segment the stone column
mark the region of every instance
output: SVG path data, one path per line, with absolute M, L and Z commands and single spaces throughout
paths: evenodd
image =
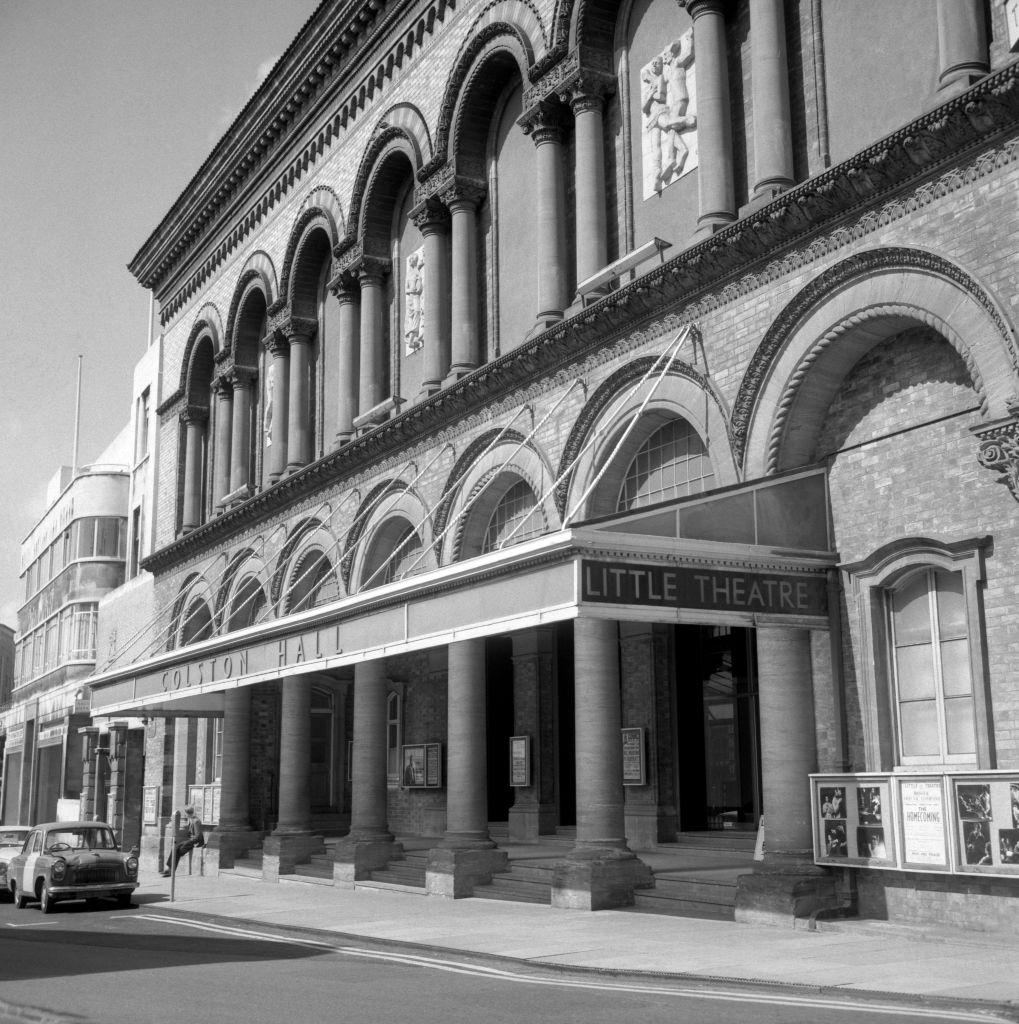
M 562 318 L 567 302 L 567 285 L 568 275 L 565 234 L 565 190 L 562 152 L 563 128 L 559 112 L 543 103 L 534 111 L 519 120 L 524 131 L 532 136 L 536 149 L 536 248 L 538 301 L 537 326 L 539 330 Z
M 812 673 L 809 630 L 769 626 L 756 629 L 765 858 L 755 864 L 754 874 L 739 877 L 736 908 L 737 920 L 787 924 L 795 917 L 806 917 L 834 896 L 831 876 L 813 864 L 809 774 L 817 769 Z
M 604 268 L 607 262 L 606 204 L 603 119 L 605 82 L 585 79 L 578 84 L 568 98 L 575 118 L 576 276 L 578 284 Z
M 313 443 L 311 405 L 311 361 L 312 341 L 317 326 L 312 322 L 298 321 L 294 318 L 287 329 L 290 358 L 287 453 L 286 474 L 295 472 L 312 461 Z
M 250 825 L 250 738 L 251 692 L 246 686 L 224 692 L 224 719 L 223 724 L 220 811 L 219 822 L 208 841 L 207 865 L 212 873 L 232 867 L 236 859 L 258 844 L 258 836 Z
M 790 187 L 794 183 L 787 54 L 784 16 L 782 0 L 758 0 L 751 8 L 752 87 L 753 93 L 755 174 L 751 204 L 762 205 Z
M 487 738 L 485 640 L 481 638 L 452 643 L 448 648 L 447 751 L 447 828 L 440 847 L 429 851 L 425 883 L 430 894 L 456 898 L 472 895 L 475 885 L 491 882 L 492 874 L 507 867 L 507 858 L 504 852 L 496 850 L 488 830 L 487 797 Z
M 464 180 L 459 180 L 441 195 L 450 212 L 451 220 L 451 361 L 449 376 L 453 380 L 465 375 L 480 364 L 479 343 L 477 267 L 477 232 L 476 211 L 485 194 L 484 183 Z
M 272 361 L 269 372 L 271 376 L 271 420 L 269 426 L 269 478 L 271 483 L 278 481 L 285 473 L 288 456 L 289 384 L 290 356 L 287 339 L 275 331 L 266 342 Z
M 515 800 L 509 811 L 508 830 L 510 839 L 515 842 L 536 842 L 541 834 L 553 831 L 556 824 L 555 781 L 554 670 L 556 646 L 554 627 L 541 627 L 512 634 L 514 727 L 514 734 L 531 737 L 531 769 L 530 786 L 515 788 Z
M 227 375 L 222 375 L 213 382 L 216 399 L 216 412 L 214 462 L 213 490 L 212 502 L 213 509 L 219 509 L 230 490 L 230 483 L 233 393 L 231 381 Z
M 933 106 L 963 92 L 989 72 L 989 56 L 983 0 L 937 0 L 939 73 L 937 90 L 931 101 Z
M 711 234 L 735 219 L 735 199 L 730 105 L 724 11 L 724 0 L 679 0 L 693 19 L 696 82 L 699 200 L 698 235 Z
M 83 820 L 94 820 L 96 804 L 97 775 L 96 766 L 96 749 L 99 743 L 99 728 L 94 726 L 80 727 L 78 731 L 82 739 L 81 751 L 82 757 L 82 788 L 80 798 L 80 811 Z M 32 753 L 28 745 L 29 723 L 25 725 L 25 746 L 22 753 L 21 785 L 23 794 L 25 793 Z M 34 819 L 33 815 L 25 816 L 25 800 L 23 796 L 19 803 L 19 809 L 22 813 L 18 823 L 30 824 L 29 818 Z M 25 759 L 26 751 L 30 757 Z
M 356 880 L 370 877 L 372 872 L 403 856 L 403 846 L 396 843 L 388 828 L 387 745 L 387 701 L 388 681 L 383 660 L 355 664 L 354 690 L 351 822 L 348 836 L 336 845 L 334 855 L 334 884 L 352 889 Z
M 425 397 L 439 389 L 450 365 L 450 325 L 449 252 L 448 239 L 450 220 L 449 212 L 438 201 L 430 199 L 415 209 L 411 215 L 424 240 L 424 293 L 423 340 L 425 364 L 422 390 Z
M 360 363 L 359 414 L 364 415 L 385 399 L 388 376 L 386 362 L 388 356 L 385 344 L 384 317 L 386 306 L 385 276 L 389 270 L 389 260 L 364 259 L 358 277 L 361 289 L 360 317 Z
M 330 284 L 330 289 L 337 300 L 339 308 L 338 377 L 337 399 L 338 403 L 338 424 L 333 447 L 339 447 L 350 439 L 354 434 L 353 422 L 359 411 L 358 404 L 360 345 L 360 294 L 352 277 L 345 274 Z
M 230 375 L 233 388 L 233 423 L 232 427 L 229 496 L 232 502 L 250 495 L 251 436 L 251 423 L 252 393 L 256 371 L 235 367 Z
M 556 866 L 552 889 L 552 905 L 593 910 L 632 905 L 634 889 L 654 887 L 653 872 L 628 849 L 624 833 L 619 657 L 618 633 L 615 621 L 580 617 L 574 622 L 575 694 L 575 748 L 577 787 L 577 838 L 574 850 Z
M 312 854 L 324 851 L 322 837 L 311 833 L 310 790 L 310 734 L 311 678 L 308 674 L 281 679 L 281 718 L 278 822 L 276 829 L 263 843 L 263 880 L 277 883 L 280 875 L 293 873 L 295 865 L 304 861 Z
M 181 415 L 180 420 L 185 436 L 184 484 L 181 528 L 183 532 L 189 532 L 202 524 L 202 505 L 205 464 L 206 433 L 208 418 L 208 409 L 197 406 L 188 406 Z

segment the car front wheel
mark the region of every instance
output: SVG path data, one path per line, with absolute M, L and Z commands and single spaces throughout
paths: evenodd
M 13 897 L 16 908 L 20 910 L 25 908 L 28 902 L 28 896 L 15 884 L 13 892 Z
M 43 885 L 40 892 L 40 910 L 45 915 L 52 913 L 55 903 L 47 887 Z

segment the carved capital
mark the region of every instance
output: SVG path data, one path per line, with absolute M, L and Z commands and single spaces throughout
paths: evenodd
M 238 366 L 234 366 L 225 375 L 229 380 L 234 390 L 243 390 L 251 387 L 257 377 L 257 370 L 253 368 Z
M 977 456 L 979 463 L 984 467 L 1000 474 L 997 482 L 1005 484 L 1015 499 L 1019 502 L 1019 419 L 1014 417 L 982 427 L 975 428 L 974 432 L 981 444 Z
M 270 319 L 269 326 L 269 337 L 276 339 L 282 344 L 288 345 L 292 340 L 305 341 L 311 338 L 317 330 L 317 321 L 313 319 L 291 315 L 290 310 L 285 308 Z M 268 338 L 266 344 L 273 350 Z
M 687 11 L 692 20 L 704 14 L 714 14 L 724 16 L 727 4 L 725 0 L 677 0 L 678 5 Z
M 357 297 L 357 277 L 347 269 L 333 276 L 327 283 L 327 290 L 342 304 L 355 301 Z
M 373 282 L 381 282 L 391 271 L 391 259 L 364 255 L 351 270 L 356 273 L 359 281 L 363 285 L 366 281 Z
M 448 230 L 450 218 L 449 212 L 441 202 L 434 198 L 427 198 L 410 212 L 410 218 L 421 233 L 427 235 Z
M 213 382 L 213 390 L 219 400 L 231 399 L 233 392 L 233 384 L 230 372 L 226 371 L 215 378 Z
M 203 424 L 208 421 L 209 411 L 207 407 L 194 404 L 189 404 L 184 406 L 180 413 L 180 422 L 185 426 L 192 424 Z
M 536 146 L 551 142 L 562 143 L 564 135 L 565 123 L 561 107 L 542 101 L 536 106 L 526 112 L 517 122 L 525 134 L 530 135 Z

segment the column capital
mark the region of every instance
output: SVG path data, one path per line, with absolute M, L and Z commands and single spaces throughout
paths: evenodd
M 345 269 L 334 275 L 327 283 L 327 290 L 342 304 L 355 301 L 357 288 L 357 278 L 355 274 Z
M 724 15 L 727 7 L 727 0 L 676 0 L 679 6 L 687 11 L 691 18 L 694 19 L 703 14 L 713 14 Z
M 381 282 L 391 271 L 392 260 L 386 258 L 362 255 L 355 265 L 350 268 L 352 272 L 356 273 L 359 282 Z
M 409 216 L 423 236 L 448 231 L 450 219 L 449 212 L 440 200 L 434 197 L 429 197 L 412 209 Z
M 517 123 L 525 134 L 531 136 L 536 146 L 552 142 L 562 144 L 566 126 L 561 107 L 546 101 L 541 101 L 530 109 L 518 119 Z
M 980 442 L 977 458 L 981 466 L 999 473 L 998 482 L 1005 484 L 1014 498 L 1019 502 L 1019 417 L 1014 416 L 1008 419 L 1000 420 L 985 427 L 976 428 L 974 432 Z
M 196 405 L 198 404 L 189 404 L 184 406 L 180 413 L 180 422 L 185 425 L 194 424 L 199 424 L 207 422 L 209 415 L 209 411 L 207 407 Z
M 232 398 L 233 388 L 233 384 L 230 371 L 224 371 L 213 380 L 213 390 L 218 399 L 225 399 Z
M 437 194 L 441 200 L 451 212 L 457 209 L 461 209 L 467 206 L 476 207 L 482 203 L 487 193 L 487 184 L 480 180 L 463 176 L 457 175 Z
M 228 380 L 235 391 L 251 387 L 257 377 L 257 370 L 253 368 L 238 366 L 234 366 L 224 373 L 224 377 Z
M 270 337 L 279 338 L 284 343 L 288 344 L 292 341 L 307 341 L 314 335 L 318 327 L 317 321 L 311 318 L 295 316 L 284 310 L 271 319 L 269 326 L 270 330 Z
M 559 95 L 563 103 L 568 105 L 575 116 L 586 111 L 593 110 L 602 112 L 606 98 L 614 93 L 616 88 L 615 76 L 606 72 L 581 66 L 560 88 Z

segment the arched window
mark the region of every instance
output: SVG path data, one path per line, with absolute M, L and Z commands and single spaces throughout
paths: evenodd
M 714 473 L 708 453 L 699 436 L 686 421 L 678 418 L 669 421 L 657 430 L 642 444 L 630 464 L 621 487 L 617 507 L 620 512 L 698 493 L 711 489 L 714 484 Z
M 255 577 L 248 577 L 239 586 L 230 604 L 226 626 L 227 632 L 244 628 L 257 622 L 261 617 L 266 604 L 266 599 L 264 589 Z
M 504 542 L 519 543 L 540 535 L 545 531 L 544 514 L 539 507 L 536 511 L 537 500 L 531 487 L 524 480 L 518 480 L 503 495 L 493 512 L 486 531 L 482 549 L 486 553 L 499 548 Z
M 305 553 L 297 563 L 288 597 L 289 612 L 298 612 L 336 600 L 339 596 L 339 587 L 329 559 L 324 552 L 316 549 Z
M 189 603 L 180 622 L 180 645 L 184 646 L 200 642 L 209 638 L 213 635 L 213 619 L 211 611 L 205 600 L 199 599 Z
M 424 565 L 423 560 L 419 562 L 422 548 L 421 539 L 413 529 L 408 528 L 401 538 L 386 562 L 385 568 L 380 575 L 379 585 L 395 582 L 407 576 L 423 571 Z

